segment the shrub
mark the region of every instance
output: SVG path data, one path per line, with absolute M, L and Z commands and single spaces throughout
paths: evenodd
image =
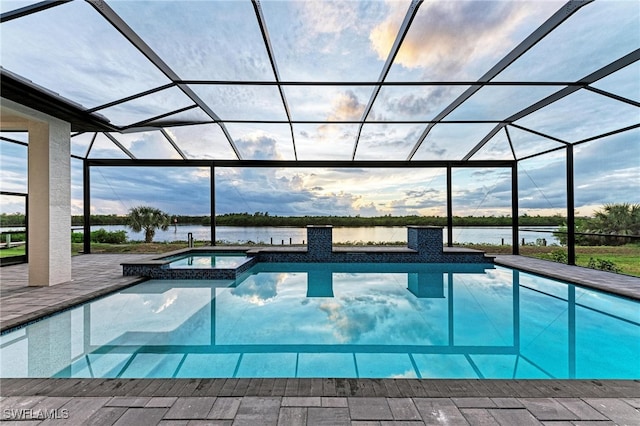
M 568 263 L 568 257 L 567 253 L 563 250 L 555 250 L 550 253 L 550 255 L 552 260 L 556 262 L 563 263 Z
M 590 258 L 588 265 L 589 268 L 601 270 L 610 272 L 619 273 L 620 269 L 616 266 L 614 262 L 602 259 L 596 258 Z
M 127 234 L 125 230 L 117 231 L 107 231 L 102 228 L 91 232 L 91 242 L 96 243 L 119 244 L 124 244 L 127 240 Z M 73 243 L 80 243 L 84 242 L 84 233 L 77 233 L 73 232 L 71 237 Z
M 11 241 L 14 242 L 19 242 L 26 241 L 26 234 L 23 232 L 9 232 L 1 234 L 0 235 L 0 242 L 4 244 L 7 240 L 7 234 L 11 234 Z

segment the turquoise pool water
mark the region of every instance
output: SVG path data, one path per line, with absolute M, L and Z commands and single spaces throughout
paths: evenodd
M 300 377 L 423 378 L 640 378 L 640 307 L 637 302 L 493 265 L 337 264 L 258 264 L 236 281 L 149 281 L 0 336 L 0 377 Z
M 246 255 L 237 253 L 222 253 L 218 252 L 214 253 L 205 253 L 190 253 L 186 255 L 178 256 L 169 263 L 168 267 L 172 269 L 232 269 L 236 268 L 244 263 L 249 259 Z

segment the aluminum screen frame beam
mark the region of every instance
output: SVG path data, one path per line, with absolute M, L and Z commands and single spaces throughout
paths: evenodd
M 525 132 L 533 134 L 553 141 L 559 143 L 563 145 L 567 145 L 571 143 L 563 140 L 541 132 L 513 123 L 510 123 L 510 126 L 521 130 Z M 506 128 L 508 126 L 505 126 L 505 130 Z
M 381 89 L 381 83 L 385 80 L 405 38 L 423 0 L 412 0 L 389 54 L 378 79 L 378 83 L 375 88 L 363 113 L 359 126 L 352 154 L 352 160 L 355 160 L 357 149 L 364 124 Z
M 173 139 L 164 128 L 160 129 L 160 130 L 163 135 L 171 145 L 178 153 L 182 158 L 183 160 L 187 160 L 188 159 L 184 153 L 178 146 Z
M 226 137 L 237 158 L 241 160 L 242 158 L 239 151 L 220 117 L 188 86 L 183 83 L 176 83 L 180 78 L 160 57 L 112 8 L 103 0 L 85 0 L 135 47 L 157 68 L 171 81 L 177 84 L 177 87 L 218 124 Z
M 351 86 L 409 87 L 414 86 L 420 87 L 427 86 L 467 86 L 478 85 L 477 81 L 456 80 L 454 81 L 434 80 L 426 81 L 296 81 L 238 80 L 192 80 L 178 80 L 174 84 L 201 85 L 209 85 L 213 86 L 217 85 L 260 86 Z M 488 81 L 481 83 L 485 86 L 563 86 L 579 85 L 574 81 Z M 159 89 L 152 89 L 151 90 L 156 91 Z
M 463 158 L 463 160 L 468 160 L 484 146 L 500 129 L 508 124 L 512 124 L 516 121 L 521 119 L 581 89 L 580 85 L 586 86 L 595 82 L 639 60 L 640 60 L 640 49 L 636 49 L 628 54 L 597 70 L 577 81 L 578 85 L 566 87 L 527 107 L 505 119 L 505 124 L 500 124 L 495 127 L 474 147 Z
M 98 132 L 95 132 L 93 135 L 85 153 L 85 154 L 84 158 L 88 158 L 92 148 L 94 144 L 98 134 Z
M 83 241 L 83 250 L 84 254 L 91 254 L 91 244 L 90 240 L 91 226 L 90 220 L 91 204 L 90 172 L 91 168 L 89 159 L 85 158 L 83 162 L 83 235 L 84 233 Z
M 503 58 L 478 80 L 475 85 L 471 86 L 440 113 L 433 120 L 437 122 L 442 120 L 467 100 L 491 80 L 539 42 L 580 9 L 595 0 L 573 1 L 567 3 Z M 431 131 L 435 124 L 430 124 L 422 133 L 409 155 L 407 159 L 411 160 Z M 499 127 L 491 137 L 497 133 Z
M 137 160 L 137 158 L 126 148 L 114 137 L 111 134 L 107 133 L 102 133 L 121 150 L 128 156 L 133 160 Z
M 640 107 L 640 102 L 635 101 L 631 99 L 606 91 L 590 86 L 585 86 L 584 89 L 603 96 L 625 103 L 629 104 L 636 107 Z
M 277 83 L 281 80 L 275 59 L 268 31 L 261 7 L 260 2 L 256 0 L 252 0 L 252 3 L 264 42 L 275 79 Z M 281 100 L 286 113 L 292 139 L 294 159 L 298 160 L 293 125 L 291 119 L 291 115 L 287 100 L 282 86 L 278 84 L 278 89 L 280 94 Z
M 505 134 L 511 151 L 513 158 L 516 162 L 518 160 L 517 157 L 510 134 L 508 130 L 508 127 L 504 127 Z
M 358 160 L 354 161 L 348 160 L 333 161 L 328 160 L 210 160 L 154 159 L 110 159 L 86 158 L 91 166 L 126 166 L 149 167 L 208 167 L 212 164 L 216 167 L 245 168 L 370 168 L 374 169 L 385 168 L 444 168 L 448 167 L 461 168 L 477 168 L 481 167 L 492 168 L 510 168 L 516 160 L 486 160 L 464 161 L 424 161 L 420 160 L 412 161 L 390 161 Z
M 176 86 L 174 82 L 160 86 L 123 98 L 94 107 L 86 110 L 86 112 L 93 112 L 97 111 L 111 107 L 133 100 L 171 88 Z
M 640 123 L 636 124 L 619 129 L 611 131 L 598 135 L 583 139 L 572 143 L 573 146 L 579 145 L 585 143 L 603 138 L 625 132 L 633 130 L 640 127 Z
M 149 123 L 174 115 L 187 111 L 198 108 L 198 105 L 194 104 L 189 106 L 188 106 L 175 110 L 171 111 L 139 121 L 128 125 L 126 125 L 121 128 L 123 131 L 132 128 L 138 128 L 143 127 Z
M 575 148 L 575 146 L 594 141 L 607 137 L 622 133 L 636 129 L 640 127 L 640 123 L 629 126 L 615 130 L 591 137 L 584 139 L 571 143 Z M 565 149 L 565 146 L 558 147 L 539 152 L 526 156 L 519 158 L 518 161 L 526 160 L 560 150 Z
M 49 0 L 48 1 L 44 1 L 30 5 L 21 8 L 6 12 L 0 15 L 0 23 L 8 22 L 8 21 L 19 18 L 51 8 L 57 6 L 70 2 L 72 0 L 57 0 L 53 1 Z

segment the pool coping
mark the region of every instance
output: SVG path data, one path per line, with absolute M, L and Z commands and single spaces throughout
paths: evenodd
M 589 268 L 516 255 L 495 255 L 494 264 L 507 267 L 580 286 L 640 301 L 640 278 L 627 275 L 597 270 Z
M 358 379 L 336 378 L 262 378 L 228 379 L 221 378 L 201 379 L 190 378 L 158 379 L 89 379 L 59 378 L 26 378 L 22 379 L 2 379 L 2 397 L 27 395 L 40 396 L 94 397 L 103 396 L 133 397 L 152 396 L 214 396 L 218 397 L 233 396 L 237 397 L 262 396 L 376 397 L 400 398 L 405 397 L 438 397 L 538 398 L 640 398 L 640 380 L 587 380 L 517 379 Z
M 3 319 L 0 324 L 0 334 L 16 329 L 24 327 L 53 315 L 75 308 L 75 307 L 102 297 L 141 283 L 148 280 L 148 278 L 142 277 L 131 277 L 131 279 L 122 284 L 117 284 L 106 286 L 84 294 L 42 308 L 35 312 L 28 313 L 14 318 L 7 319 Z

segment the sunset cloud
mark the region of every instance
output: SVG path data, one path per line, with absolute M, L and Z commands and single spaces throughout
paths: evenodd
M 339 94 L 337 98 L 334 99 L 332 111 L 328 118 L 328 121 L 353 120 L 359 120 L 364 112 L 365 104 L 361 103 L 355 93 L 351 91 L 347 91 Z
M 429 76 L 444 79 L 465 77 L 463 69 L 472 62 L 487 57 L 493 57 L 503 51 L 513 43 L 511 39 L 520 22 L 537 6 L 522 2 L 488 1 L 460 1 L 444 2 L 423 2 L 394 62 L 405 67 L 423 69 Z M 397 29 L 393 26 L 399 16 L 406 14 L 406 8 L 396 3 L 389 18 L 374 28 L 370 34 L 371 46 L 380 59 L 385 59 L 397 35 Z

